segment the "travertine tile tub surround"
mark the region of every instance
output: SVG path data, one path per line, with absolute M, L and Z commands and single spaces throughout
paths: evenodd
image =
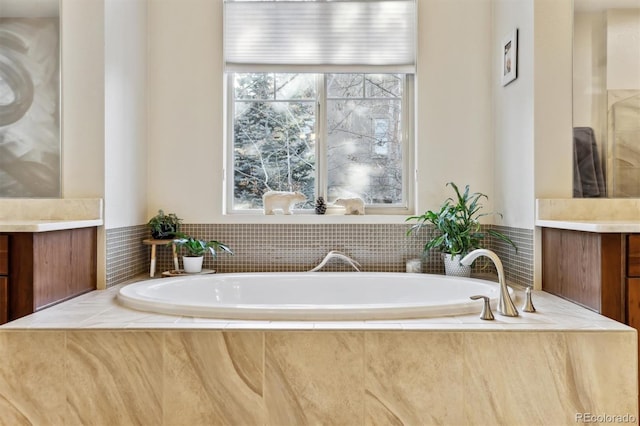
M 638 423 L 637 346 L 635 330 L 548 294 L 536 291 L 533 299 L 539 312 L 515 318 L 497 316 L 494 322 L 481 321 L 476 315 L 398 321 L 302 322 L 229 321 L 167 316 L 127 310 L 113 301 L 119 286 L 94 292 L 0 327 L 0 424 L 205 425 L 292 425 L 317 424 L 370 425 L 378 424 L 523 425 L 537 424 L 574 425 L 579 414 L 632 416 Z

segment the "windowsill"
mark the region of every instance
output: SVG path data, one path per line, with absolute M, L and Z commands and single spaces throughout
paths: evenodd
M 235 214 L 223 215 L 217 218 L 216 222 L 227 224 L 404 224 L 407 218 L 411 214 L 401 215 L 355 215 L 333 214 L 324 215 L 308 214 L 295 214 L 289 215 L 277 214 L 273 215 L 253 214 Z

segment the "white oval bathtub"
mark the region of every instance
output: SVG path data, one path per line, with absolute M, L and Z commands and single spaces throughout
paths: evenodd
M 119 291 L 118 298 L 123 305 L 134 309 L 166 314 L 228 319 L 309 320 L 357 320 L 419 318 L 474 313 L 480 313 L 483 301 L 473 301 L 468 297 L 479 294 L 490 297 L 495 307 L 499 293 L 497 283 L 483 280 L 424 274 L 351 272 L 302 272 L 298 273 L 248 273 L 205 275 L 145 280 L 125 286 Z

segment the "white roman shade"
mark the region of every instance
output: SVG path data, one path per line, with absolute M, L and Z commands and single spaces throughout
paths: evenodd
M 415 69 L 415 0 L 308 1 L 238 1 L 226 0 L 225 5 L 224 28 L 225 70 L 236 72 L 248 71 L 327 72 L 386 72 L 413 73 Z

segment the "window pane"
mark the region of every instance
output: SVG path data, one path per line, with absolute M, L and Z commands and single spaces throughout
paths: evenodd
M 364 97 L 364 91 L 363 82 L 364 76 L 361 74 L 327 74 L 327 97 L 332 98 L 360 98 Z
M 403 200 L 402 179 L 402 157 L 401 100 L 382 100 L 329 100 L 327 104 L 328 126 L 328 201 L 332 202 L 337 198 L 361 197 L 367 204 L 401 204 Z
M 316 100 L 316 74 L 284 74 L 276 74 L 276 99 L 280 100 L 297 99 L 303 99 Z
M 262 194 L 267 191 L 301 191 L 307 198 L 307 202 L 295 207 L 310 208 L 314 205 L 315 181 L 315 100 L 309 101 L 286 100 L 278 101 L 266 100 L 246 101 L 236 100 L 234 120 L 234 186 L 233 191 L 234 209 L 253 209 L 262 208 Z M 268 92 L 270 84 L 275 81 L 279 83 L 281 88 L 288 87 L 288 89 L 279 91 L 282 96 L 285 92 L 293 99 L 308 97 L 311 93 L 308 84 L 309 78 L 299 78 L 293 74 L 281 75 L 277 74 L 272 78 L 265 77 L 265 74 L 250 74 L 254 79 L 252 84 L 247 77 L 244 83 L 257 96 Z
M 235 74 L 234 83 L 235 99 L 273 99 L 274 95 L 274 74 L 270 73 L 241 73 Z
M 366 98 L 398 98 L 402 97 L 403 80 L 401 75 L 395 74 L 367 74 L 365 78 Z

